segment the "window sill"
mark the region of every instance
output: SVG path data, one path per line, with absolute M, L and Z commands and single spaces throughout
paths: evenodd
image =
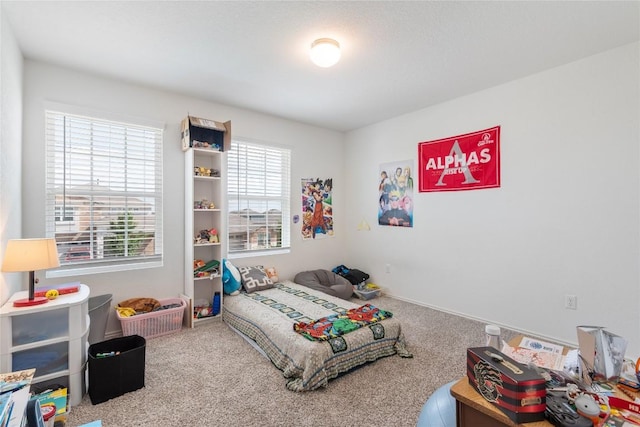
M 54 278 L 71 277 L 84 275 L 115 272 L 136 270 L 161 267 L 164 265 L 162 259 L 157 261 L 138 263 L 122 264 L 118 265 L 84 266 L 68 267 L 55 270 L 47 270 L 45 274 L 45 278 Z
M 228 254 L 228 259 L 237 259 L 259 257 L 266 256 L 287 254 L 290 253 L 290 248 L 281 248 L 283 249 L 266 250 L 262 250 L 250 251 L 238 253 Z

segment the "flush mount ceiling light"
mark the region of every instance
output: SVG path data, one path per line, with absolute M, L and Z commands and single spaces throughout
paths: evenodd
M 341 55 L 339 43 L 336 40 L 328 38 L 321 38 L 316 40 L 311 44 L 310 57 L 313 63 L 320 67 L 326 68 L 335 65 L 339 60 Z

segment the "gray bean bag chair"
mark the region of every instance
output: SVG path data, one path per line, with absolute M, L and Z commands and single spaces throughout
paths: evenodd
M 325 293 L 334 296 L 347 300 L 352 296 L 353 290 L 352 284 L 346 279 L 331 271 L 319 269 L 317 270 L 307 271 L 298 273 L 294 278 L 294 282 Z

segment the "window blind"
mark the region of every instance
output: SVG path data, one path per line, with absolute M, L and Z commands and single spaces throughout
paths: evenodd
M 233 140 L 227 156 L 228 214 L 228 251 L 230 255 L 260 251 L 268 251 L 288 249 L 290 245 L 290 227 L 288 219 L 290 215 L 290 167 L 291 149 L 243 141 Z
M 62 268 L 101 268 L 107 271 L 131 268 L 136 264 L 162 261 L 162 149 L 163 129 L 112 121 L 46 110 L 46 236 L 56 238 Z

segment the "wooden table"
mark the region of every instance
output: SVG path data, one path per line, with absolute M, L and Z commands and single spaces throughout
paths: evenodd
M 488 402 L 470 385 L 466 376 L 452 386 L 450 390 L 451 394 L 456 400 L 456 411 L 457 427 L 482 427 L 509 426 L 544 427 L 553 426 L 547 421 L 542 421 L 523 424 L 516 424 L 497 408 L 492 404 Z
M 516 424 L 494 405 L 488 402 L 470 385 L 466 376 L 453 385 L 450 390 L 451 395 L 456 399 L 456 411 L 457 427 L 480 427 L 511 426 L 540 427 L 554 426 L 546 420 L 532 423 Z M 616 389 L 615 396 L 623 399 L 632 401 L 636 398 L 640 398 L 640 392 L 632 393 L 628 396 Z

